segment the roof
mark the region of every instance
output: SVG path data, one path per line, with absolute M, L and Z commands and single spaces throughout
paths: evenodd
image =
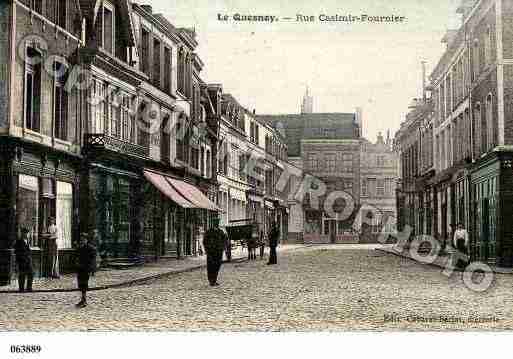
M 358 126 L 355 121 L 356 117 L 354 113 L 311 113 L 307 114 L 264 115 L 255 116 L 257 119 L 275 128 L 284 130 L 287 143 L 289 156 L 300 156 L 300 143 L 301 139 L 358 139 Z M 324 130 L 331 130 L 329 133 Z

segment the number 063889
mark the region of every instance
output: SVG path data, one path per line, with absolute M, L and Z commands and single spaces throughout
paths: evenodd
M 13 353 L 19 354 L 20 353 L 28 353 L 26 354 L 32 353 L 36 354 L 41 352 L 42 349 L 40 345 L 11 345 L 10 348 L 10 352 Z

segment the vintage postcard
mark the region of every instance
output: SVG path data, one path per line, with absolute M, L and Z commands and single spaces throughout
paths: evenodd
M 6 0 L 0 4 L 0 330 L 6 334 L 29 332 L 274 332 L 505 331 L 513 326 L 513 0 L 372 0 L 270 1 L 248 2 L 236 0 Z M 11 341 L 4 352 L 14 357 L 44 354 L 43 341 Z

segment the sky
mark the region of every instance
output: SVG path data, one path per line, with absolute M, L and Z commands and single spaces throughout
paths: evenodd
M 243 106 L 260 114 L 299 113 L 302 96 L 308 86 L 314 98 L 314 112 L 354 112 L 356 107 L 363 107 L 363 135 L 374 142 L 380 130 L 385 136 L 388 129 L 393 135 L 404 118 L 411 100 L 422 95 L 422 61 L 426 61 L 428 76 L 436 65 L 445 48 L 441 41 L 447 29 L 458 28 L 461 21 L 456 9 L 461 0 L 281 0 L 242 1 L 238 0 L 139 0 L 138 4 L 152 4 L 154 13 L 163 13 L 176 27 L 194 27 L 197 33 L 198 53 L 205 65 L 202 75 L 205 82 L 222 84 L 224 92 L 231 93 Z M 403 23 L 364 23 L 320 22 L 317 17 L 322 14 L 340 15 L 405 16 Z M 244 23 L 233 21 L 233 14 L 250 15 L 271 15 L 295 19 L 270 23 Z M 316 22 L 295 22 L 298 14 L 316 17 Z M 230 16 L 230 21 L 218 21 L 218 14 Z

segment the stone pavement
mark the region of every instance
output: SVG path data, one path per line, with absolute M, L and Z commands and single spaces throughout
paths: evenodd
M 163 259 L 157 262 L 151 262 L 147 263 L 143 266 L 133 267 L 126 269 L 113 269 L 107 268 L 99 270 L 95 275 L 90 278 L 89 284 L 90 290 L 103 290 L 109 288 L 128 286 L 151 280 L 206 267 L 206 256 L 198 256 L 196 257 L 187 257 L 183 259 Z M 39 278 L 34 278 L 33 289 L 34 292 L 58 292 L 77 291 L 76 275 L 72 274 L 66 274 L 59 279 Z M 247 251 L 238 247 L 232 251 L 232 261 L 239 261 L 247 258 Z M 17 281 L 14 279 L 9 286 L 0 287 L 0 293 L 9 293 L 18 292 Z M 278 251 L 281 252 L 300 248 L 304 245 L 286 244 L 278 246 Z M 266 247 L 266 259 L 270 250 Z
M 36 293 L 0 295 L 0 331 L 272 331 L 345 331 L 349 330 L 382 331 L 413 330 L 419 331 L 448 330 L 513 330 L 513 276 L 498 276 L 494 284 L 488 291 L 480 293 L 471 291 L 463 284 L 460 273 L 455 273 L 449 278 L 441 274 L 440 268 L 422 265 L 414 261 L 364 247 L 329 246 L 323 247 L 314 246 L 284 252 L 279 257 L 277 266 L 267 266 L 264 261 L 241 262 L 222 265 L 219 287 L 209 287 L 204 269 L 147 281 L 138 285 L 92 292 L 88 296 L 89 305 L 82 310 L 74 307 L 80 297 L 78 293 Z

